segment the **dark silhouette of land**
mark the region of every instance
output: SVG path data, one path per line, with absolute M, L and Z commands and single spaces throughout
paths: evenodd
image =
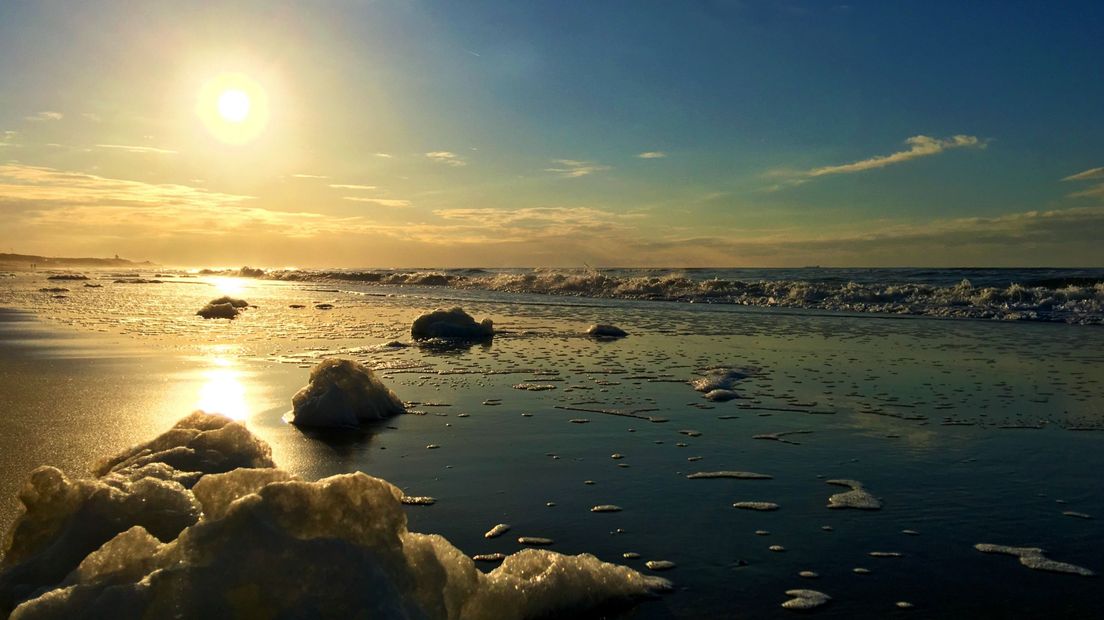
M 149 261 L 138 262 L 120 258 L 116 254 L 115 258 L 82 258 L 48 257 L 33 255 L 27 255 L 7 253 L 0 253 L 0 267 L 8 269 L 28 269 L 33 265 L 37 268 L 78 267 L 100 267 L 104 268 L 115 267 L 130 267 L 142 265 L 149 266 L 155 264 Z

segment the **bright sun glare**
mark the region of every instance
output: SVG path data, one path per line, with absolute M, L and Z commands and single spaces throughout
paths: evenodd
M 237 89 L 230 89 L 222 92 L 219 96 L 217 105 L 220 116 L 227 121 L 233 123 L 239 123 L 245 120 L 249 113 L 251 105 L 250 98 L 244 91 Z
M 269 101 L 265 91 L 258 82 L 246 75 L 238 73 L 225 73 L 214 78 L 205 83 L 200 90 L 196 106 L 196 113 L 213 137 L 226 144 L 239 145 L 250 143 L 259 137 L 267 125 L 269 118 Z

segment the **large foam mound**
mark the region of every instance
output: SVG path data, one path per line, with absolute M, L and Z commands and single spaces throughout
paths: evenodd
M 36 469 L 19 495 L 24 508 L 5 539 L 5 552 L 0 567 L 0 614 L 8 612 L 14 604 L 39 589 L 59 582 L 89 554 L 120 533 L 137 526 L 158 539 L 169 541 L 198 520 L 202 509 L 190 489 L 204 474 L 223 472 L 242 467 L 272 467 L 268 445 L 254 438 L 244 427 L 224 417 L 196 412 L 177 423 L 172 429 L 153 440 L 133 447 L 99 465 L 96 479 L 69 480 L 59 469 L 46 466 Z
M 354 360 L 330 358 L 324 360 L 312 369 L 308 385 L 299 390 L 292 398 L 293 412 L 290 421 L 298 426 L 324 428 L 357 428 L 363 423 L 382 420 L 405 412 L 403 404 L 393 392 L 368 368 Z
M 465 312 L 462 308 L 456 307 L 449 309 L 438 309 L 420 316 L 416 318 L 411 327 L 411 335 L 415 338 L 456 338 L 476 340 L 484 340 L 492 338 L 494 333 L 492 320 L 486 319 L 477 323 L 472 316 Z
M 507 557 L 495 571 L 485 574 L 475 568 L 473 561 L 440 536 L 408 532 L 399 489 L 383 480 L 355 472 L 308 483 L 264 464 L 220 473 L 202 473 L 190 489 L 172 479 L 185 474 L 162 461 L 137 467 L 131 460 L 138 453 L 158 454 L 171 444 L 193 444 L 203 436 L 227 450 L 242 443 L 216 440 L 221 430 L 241 425 L 227 422 L 218 427 L 212 416 L 196 414 L 160 437 L 110 461 L 109 472 L 97 480 L 68 481 L 56 469 L 42 468 L 22 496 L 27 511 L 14 528 L 0 579 L 4 586 L 3 614 L 13 608 L 12 619 L 135 617 L 277 617 L 282 618 L 363 617 L 477 620 L 496 618 L 543 618 L 577 613 L 669 589 L 670 583 L 587 555 L 567 556 L 544 550 L 525 550 Z M 110 496 L 108 476 L 124 477 L 132 486 L 147 485 L 165 490 L 128 503 L 121 496 L 98 512 L 116 517 L 79 538 L 62 527 L 73 520 L 70 507 L 97 495 Z M 41 559 L 39 570 L 27 570 L 28 553 Z M 239 462 L 257 457 L 247 441 Z M 199 433 L 182 443 L 185 429 Z
M 210 301 L 202 308 L 195 313 L 205 319 L 212 319 L 219 318 L 232 319 L 236 318 L 241 311 L 248 306 L 248 302 L 244 300 L 224 296 Z

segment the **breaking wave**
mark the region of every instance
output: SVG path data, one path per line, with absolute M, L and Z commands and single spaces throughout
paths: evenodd
M 947 277 L 967 270 L 948 270 L 937 272 L 890 270 L 779 270 L 773 275 L 796 276 L 771 279 L 746 277 L 749 270 L 673 271 L 612 269 L 611 270 L 534 270 L 344 271 L 281 271 L 264 274 L 268 279 L 322 281 L 387 286 L 445 287 L 510 293 L 636 300 L 651 300 L 804 309 L 835 312 L 892 314 L 955 318 L 1065 322 L 1075 324 L 1104 324 L 1104 275 L 1039 277 L 1023 271 L 1021 281 L 1008 281 L 1010 274 L 992 275 L 999 270 L 977 270 L 979 285 L 966 278 L 948 284 Z

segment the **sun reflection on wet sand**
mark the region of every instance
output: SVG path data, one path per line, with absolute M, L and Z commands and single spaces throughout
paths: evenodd
M 246 420 L 251 412 L 246 392 L 245 373 L 237 368 L 233 360 L 223 357 L 210 358 L 211 368 L 201 371 L 202 380 L 194 407 L 210 413 L 218 413 L 236 420 Z
M 235 296 L 239 295 L 244 291 L 247 285 L 243 278 L 233 277 L 221 277 L 214 277 L 209 280 L 212 285 L 216 287 L 220 294 Z

